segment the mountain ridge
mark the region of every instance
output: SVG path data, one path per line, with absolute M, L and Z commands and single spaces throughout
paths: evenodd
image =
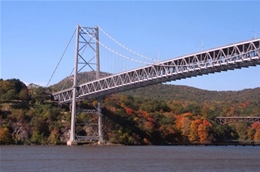
M 206 90 L 189 86 L 181 85 L 167 84 L 163 84 L 159 83 L 161 84 L 157 84 L 126 91 L 120 93 L 137 97 L 141 97 L 149 99 L 155 99 L 167 101 L 174 99 L 177 100 L 186 100 L 199 102 L 210 101 L 249 101 L 247 100 L 254 101 L 260 101 L 260 87 L 252 88 L 247 88 L 242 90 L 236 91 L 222 91 Z M 73 75 L 72 75 L 51 86 L 55 90 L 60 91 L 62 87 L 63 89 L 70 88 L 73 83 Z M 91 81 L 95 80 L 96 76 L 94 71 L 89 72 L 83 72 L 78 74 L 78 83 L 81 84 Z M 101 78 L 112 75 L 110 73 L 100 72 L 100 76 Z

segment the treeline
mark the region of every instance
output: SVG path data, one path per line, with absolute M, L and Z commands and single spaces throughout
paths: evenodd
M 177 100 L 183 100 L 204 103 L 202 102 L 209 101 L 214 101 L 233 102 L 237 101 L 241 102 L 249 100 L 252 101 L 260 101 L 260 87 L 259 87 L 252 89 L 246 89 L 239 91 L 212 91 L 204 90 L 187 86 L 183 86 L 166 84 L 155 84 L 157 85 L 152 85 L 147 87 L 143 87 L 125 92 L 124 94 L 142 97 L 153 99 L 166 101 Z
M 4 81 L 3 79 L 0 79 L 0 101 L 3 102 L 8 102 L 14 100 L 18 100 L 27 101 L 29 97 L 28 90 L 25 84 L 21 82 L 17 79 L 12 79 Z
M 168 86 L 158 85 L 161 90 L 148 90 L 152 87 L 142 88 L 147 94 L 143 93 L 141 96 L 137 94 L 138 90 L 119 94 L 115 94 L 105 97 L 102 101 L 103 127 L 104 135 L 104 139 L 109 142 L 118 144 L 135 145 L 149 145 L 196 144 L 226 143 L 236 141 L 241 142 L 260 143 L 260 123 L 237 123 L 222 125 L 218 125 L 215 121 L 216 116 L 259 116 L 260 112 L 260 103 L 257 89 L 251 90 L 239 94 L 255 95 L 256 98 L 243 100 L 236 99 L 222 100 L 217 99 L 201 100 L 197 101 L 193 99 L 175 98 L 164 98 L 151 96 L 156 92 L 162 95 L 166 95 L 166 89 L 170 93 Z M 65 144 L 69 138 L 70 122 L 70 106 L 67 104 L 60 105 L 56 102 L 52 100 L 50 88 L 36 87 L 28 87 L 23 83 L 15 78 L 11 80 L 0 80 L 0 144 Z M 88 122 L 92 123 L 97 121 L 97 116 L 79 112 L 76 119 L 76 123 L 80 124 Z M 199 95 L 207 95 L 209 91 L 199 90 L 199 94 L 192 91 L 189 93 L 184 86 L 183 91 L 178 91 L 178 94 L 187 97 L 193 97 L 193 94 L 198 95 L 195 99 L 199 99 Z M 78 108 L 95 108 L 97 101 L 86 100 L 82 102 L 77 102 Z M 83 125 L 76 125 L 76 135 L 87 135 L 91 130 Z M 176 86 L 172 86 L 173 91 Z M 177 86 L 180 90 L 182 86 Z
M 154 144 L 158 145 L 163 144 L 198 144 L 225 143 L 235 141 L 245 143 L 260 143 L 260 124 L 256 122 L 254 123 L 238 123 L 222 125 L 218 125 L 215 121 L 216 116 L 259 116 L 260 108 L 260 102 L 236 102 L 231 103 L 221 102 L 209 102 L 199 103 L 182 100 L 174 100 L 166 102 L 152 99 L 148 99 L 134 98 L 130 96 L 117 94 L 108 97 L 104 103 L 105 111 L 104 109 L 106 125 L 109 125 L 106 136 L 112 142 L 127 144 Z

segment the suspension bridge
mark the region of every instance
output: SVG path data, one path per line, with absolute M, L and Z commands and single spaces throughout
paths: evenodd
M 256 38 L 249 40 L 222 46 L 217 48 L 206 50 L 196 53 L 175 58 L 160 62 L 145 56 L 134 51 L 121 44 L 99 27 L 83 27 L 78 25 L 76 29 L 76 42 L 74 66 L 73 85 L 71 88 L 59 91 L 52 94 L 55 100 L 61 103 L 71 103 L 72 107 L 71 112 L 71 124 L 70 139 L 66 144 L 71 145 L 76 144 L 81 141 L 94 140 L 99 141 L 99 143 L 103 143 L 102 124 L 101 98 L 107 95 L 133 89 L 150 85 L 160 83 L 204 75 L 212 73 L 237 69 L 253 66 L 260 65 L 260 38 Z M 75 136 L 75 118 L 77 111 L 76 101 L 92 98 L 98 100 L 98 102 L 95 113 L 98 115 L 98 130 L 93 136 Z M 99 50 L 100 46 L 117 55 L 127 59 L 141 63 L 143 63 L 143 66 L 138 68 L 100 78 L 100 57 Z M 110 48 L 99 40 L 99 29 L 110 39 L 124 49 L 140 57 L 154 61 L 151 63 L 147 63 L 122 54 Z M 96 80 L 86 82 L 82 84 L 78 84 L 77 77 L 78 73 L 87 66 L 96 73 Z M 84 54 L 87 48 L 94 54 L 85 58 Z M 79 69 L 80 64 L 82 67 Z

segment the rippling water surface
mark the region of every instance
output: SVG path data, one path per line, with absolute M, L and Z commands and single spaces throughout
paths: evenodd
M 250 171 L 260 172 L 260 146 L 175 146 L 1 146 L 0 149 L 1 156 L 0 167 L 1 172 L 57 172 L 89 172 L 97 171 L 104 172 L 119 172 L 138 171 L 142 172 L 183 171 L 220 171 L 228 171 L 232 172 L 237 171 L 251 172 Z

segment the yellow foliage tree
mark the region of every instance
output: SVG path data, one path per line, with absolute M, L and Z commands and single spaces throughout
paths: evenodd
M 1 128 L 0 131 L 0 144 L 11 144 L 12 142 L 12 137 L 10 133 L 8 128 Z
M 198 127 L 199 123 L 198 125 L 198 122 L 195 120 L 191 122 L 190 126 L 189 141 L 193 142 L 194 143 L 198 143 L 199 142 Z

